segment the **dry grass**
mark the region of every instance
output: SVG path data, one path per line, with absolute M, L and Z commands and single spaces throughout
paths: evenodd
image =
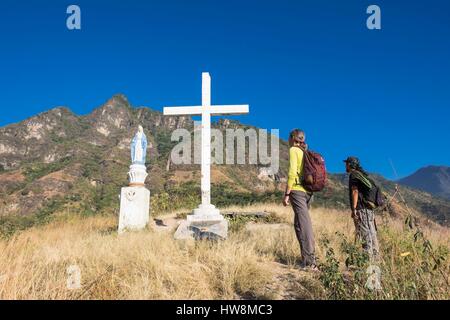
M 83 218 L 75 216 L 62 218 L 48 225 L 27 230 L 7 240 L 0 240 L 0 299 L 173 299 L 308 298 L 326 298 L 327 294 L 317 277 L 297 271 L 292 267 L 299 257 L 299 248 L 292 226 L 292 209 L 270 204 L 241 208 L 228 208 L 229 211 L 270 211 L 281 223 L 275 228 L 262 224 L 254 228 L 245 228 L 230 234 L 229 239 L 220 243 L 182 241 L 173 240 L 172 233 L 158 231 L 151 227 L 147 230 L 118 236 L 116 232 L 117 221 L 115 217 L 100 216 Z M 339 240 L 336 231 L 348 236 L 353 233 L 353 224 L 346 213 L 331 210 L 315 209 L 312 213 L 313 225 L 317 238 L 327 236 L 338 251 Z M 67 267 L 77 265 L 81 271 L 82 289 L 71 290 L 67 288 Z M 436 227 L 425 231 L 434 243 L 449 247 L 449 229 Z M 402 231 L 400 222 L 390 221 L 388 226 L 391 233 L 398 236 Z M 323 260 L 325 256 L 324 249 L 317 244 L 317 256 Z M 338 257 L 341 261 L 346 257 L 342 256 Z

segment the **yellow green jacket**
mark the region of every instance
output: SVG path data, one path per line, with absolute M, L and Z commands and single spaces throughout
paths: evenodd
M 306 191 L 300 183 L 300 178 L 303 173 L 303 152 L 300 148 L 296 147 L 291 147 L 289 151 L 289 160 L 290 166 L 289 164 L 288 179 L 288 186 L 291 190 L 302 191 L 306 193 Z

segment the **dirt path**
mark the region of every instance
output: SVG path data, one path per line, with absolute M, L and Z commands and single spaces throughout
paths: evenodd
M 182 220 L 182 219 L 177 218 L 176 214 L 172 214 L 168 215 L 165 215 L 161 217 L 156 217 L 151 219 L 150 223 L 150 227 L 154 230 L 158 232 L 174 232 Z
M 270 267 L 274 272 L 273 283 L 266 288 L 274 294 L 274 300 L 300 300 L 315 299 L 321 293 L 317 291 L 319 287 L 317 277 L 317 273 L 307 272 L 299 270 L 299 269 L 275 262 L 271 262 Z
M 317 280 L 318 273 L 303 271 L 297 268 L 276 262 L 268 262 L 268 268 L 274 272 L 273 281 L 267 286 L 267 290 L 274 299 L 279 300 L 300 300 L 317 298 L 320 293 L 317 288 L 319 288 L 318 279 Z M 158 232 L 175 232 L 182 219 L 177 218 L 176 214 L 172 214 L 152 219 L 151 224 L 151 228 Z M 264 228 L 269 228 L 274 229 L 283 228 L 285 224 L 256 224 L 250 223 L 245 227 L 249 230 Z

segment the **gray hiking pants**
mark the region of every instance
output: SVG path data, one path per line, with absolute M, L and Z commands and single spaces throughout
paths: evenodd
M 309 213 L 309 203 L 311 199 L 311 196 L 304 192 L 298 191 L 290 191 L 290 201 L 292 205 L 294 212 L 294 226 L 296 235 L 298 240 L 300 244 L 301 254 L 301 265 L 306 266 L 315 265 L 315 244 L 314 237 L 311 220 Z
M 375 219 L 373 210 L 367 209 L 362 209 L 355 211 L 358 218 L 354 220 L 355 226 L 356 235 L 356 239 L 362 242 L 363 249 L 369 254 L 370 258 L 377 258 L 379 253 L 379 246 L 377 237 L 377 233 L 375 223 Z

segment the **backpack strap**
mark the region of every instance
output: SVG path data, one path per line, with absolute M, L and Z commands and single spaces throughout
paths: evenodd
M 354 177 L 357 179 L 367 187 L 367 188 L 372 189 L 373 185 L 374 187 L 375 185 L 372 180 L 368 177 L 367 177 L 362 173 L 356 170 L 354 172 L 353 170 Z

